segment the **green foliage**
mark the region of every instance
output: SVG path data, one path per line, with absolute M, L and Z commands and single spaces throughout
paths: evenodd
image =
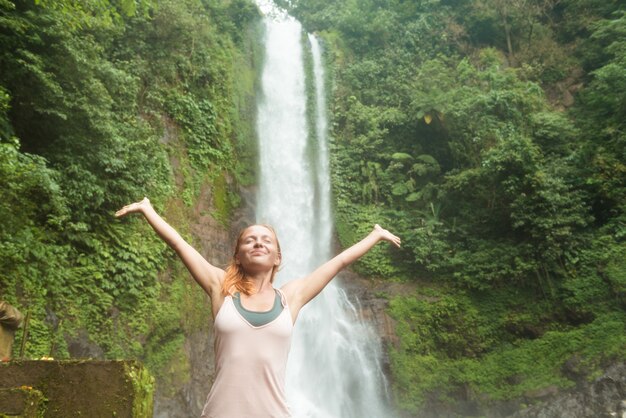
M 509 308 L 492 309 L 499 303 L 491 299 L 488 305 L 478 304 L 465 294 L 451 295 L 444 293 L 394 298 L 390 304 L 390 313 L 399 322 L 397 328 L 401 343 L 391 350 L 392 367 L 397 370 L 394 383 L 399 404 L 409 411 L 417 411 L 419 407 L 431 402 L 450 400 L 461 385 L 468 385 L 472 394 L 480 394 L 485 401 L 513 399 L 535 390 L 552 385 L 569 389 L 576 383 L 571 380 L 571 372 L 592 377 L 606 363 L 624 357 L 624 314 L 613 313 L 601 316 L 590 324 L 575 328 L 548 331 L 532 339 L 520 338 L 496 345 L 502 338 L 501 334 L 511 329 L 512 319 L 500 320 Z M 523 308 L 523 295 L 517 293 L 518 303 L 514 308 L 525 310 L 525 315 L 518 313 L 517 318 L 537 316 L 538 310 L 533 311 L 532 302 Z
M 579 356 L 583 359 L 578 366 L 582 373 L 591 376 L 605 363 L 624 357 L 624 315 L 614 314 L 601 317 L 593 323 L 574 330 L 548 332 L 538 339 L 520 342 L 510 347 L 497 350 L 484 358 L 481 362 L 466 362 L 464 373 L 475 391 L 490 394 L 493 399 L 509 399 L 522 395 L 527 391 L 539 389 L 551 385 L 568 388 L 575 384 L 563 372 L 564 364 Z
M 8 142 L 12 140 L 13 135 L 12 128 L 8 119 L 8 112 L 10 108 L 10 95 L 4 88 L 0 86 L 0 142 Z
M 399 327 L 399 333 L 405 336 L 401 341 L 400 350 L 426 356 L 443 350 L 450 358 L 475 357 L 481 354 L 489 345 L 490 341 L 483 328 L 487 328 L 488 323 L 485 318 L 481 318 L 478 311 L 470 299 L 461 294 L 457 295 L 433 294 L 435 295 L 425 295 L 418 299 L 414 297 L 401 298 L 392 300 L 389 310 L 394 318 L 401 319 L 402 323 Z
M 156 2 L 151 0 L 121 0 L 117 1 L 99 0 L 85 0 L 81 1 L 69 0 L 34 0 L 34 4 L 44 8 L 52 9 L 59 12 L 63 16 L 63 20 L 74 29 L 104 25 L 109 25 L 120 24 L 123 17 L 133 16 L 139 13 L 146 15 Z
M 626 141 L 626 104 L 624 97 L 626 90 L 626 78 L 621 70 L 626 63 L 626 43 L 623 35 L 626 31 L 626 16 L 623 11 L 614 13 L 611 19 L 602 20 L 593 25 L 593 30 L 588 47 L 601 55 L 604 59 L 593 61 L 596 66 L 591 73 L 589 86 L 580 95 L 580 101 L 575 108 L 575 115 L 585 138 L 578 155 L 580 165 L 583 169 L 583 179 L 581 186 L 588 190 L 593 197 L 592 203 L 595 217 L 602 222 L 609 222 L 623 214 L 626 195 L 624 152 Z
M 101 348 L 106 358 L 133 357 L 141 360 L 160 376 L 167 376 L 166 367 L 181 359 L 183 335 L 202 325 L 209 312 L 201 291 L 191 289 L 187 275 L 147 224 L 130 219 L 116 220 L 112 214 L 122 206 L 147 194 L 164 215 L 182 202 L 195 206 L 200 190 L 216 189 L 216 217 L 225 223 L 238 202 L 233 193 L 237 186 L 232 179 L 248 161 L 235 159 L 235 123 L 243 124 L 234 103 L 233 78 L 236 73 L 234 62 L 245 62 L 237 49 L 258 13 L 253 3 L 243 0 L 229 2 L 199 1 L 38 1 L 0 1 L 0 269 L 0 295 L 30 317 L 24 357 L 70 357 L 70 343 L 78 340 Z M 184 231 L 187 214 L 174 211 L 170 221 Z M 16 347 L 20 347 L 25 334 L 18 332 Z M 149 406 L 135 405 L 143 411 Z
M 154 386 L 154 379 L 150 374 L 147 369 L 137 364 L 125 363 L 126 375 L 130 380 L 133 388 L 133 399 L 132 416 L 137 418 L 150 416 L 153 412 Z
M 214 162 L 223 164 L 227 159 L 232 151 L 229 145 L 220 144 L 216 125 L 217 113 L 211 102 L 205 99 L 199 100 L 188 95 L 184 96 L 174 94 L 166 100 L 167 111 L 183 130 L 183 134 L 193 167 L 197 169 L 207 169 L 210 163 Z
M 226 227 L 233 211 L 239 204 L 240 200 L 239 196 L 229 191 L 228 179 L 226 173 L 221 173 L 223 174 L 214 180 L 214 196 L 213 203 L 215 207 L 215 212 L 212 216 L 216 219 Z
M 353 244 L 371 231 L 376 222 L 384 225 L 390 223 L 390 217 L 382 212 L 377 207 L 360 206 L 358 207 L 351 207 L 347 210 L 341 211 L 336 220 L 336 228 L 339 239 L 343 246 L 348 246 Z M 360 272 L 367 272 L 370 274 L 380 275 L 384 277 L 392 277 L 400 272 L 400 269 L 391 257 L 388 247 L 377 246 L 360 259 L 355 265 L 355 269 Z

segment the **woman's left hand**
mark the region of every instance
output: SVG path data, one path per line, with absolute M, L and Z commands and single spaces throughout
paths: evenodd
M 381 240 L 384 240 L 389 242 L 393 244 L 397 247 L 400 247 L 401 243 L 401 239 L 387 230 L 381 227 L 380 225 L 376 224 L 374 227 L 374 231 L 376 231 L 379 235 Z

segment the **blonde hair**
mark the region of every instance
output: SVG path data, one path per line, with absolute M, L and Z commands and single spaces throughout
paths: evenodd
M 238 236 L 231 261 L 225 270 L 225 274 L 222 286 L 222 292 L 226 297 L 232 293 L 233 288 L 241 293 L 249 296 L 255 293 L 254 284 L 249 278 L 241 265 L 237 261 L 236 257 L 244 235 L 247 229 L 253 226 L 261 226 L 266 228 L 271 231 L 275 239 L 279 257 L 281 256 L 280 244 L 275 231 L 270 225 L 262 224 L 258 224 L 256 225 L 251 225 L 241 230 Z M 273 283 L 276 272 L 279 270 L 280 264 L 273 266 L 270 282 Z

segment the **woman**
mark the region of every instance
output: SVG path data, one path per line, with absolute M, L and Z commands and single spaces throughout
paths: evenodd
M 141 213 L 164 241 L 175 250 L 196 281 L 210 297 L 215 331 L 215 350 L 216 376 L 201 418 L 290 417 L 284 393 L 285 371 L 293 326 L 302 307 L 314 298 L 344 268 L 365 254 L 381 240 L 400 246 L 400 239 L 378 225 L 363 239 L 322 265 L 305 277 L 289 281 L 279 289 L 273 288 L 273 280 L 281 262 L 280 246 L 273 228 L 266 225 L 253 225 L 246 228 L 239 235 L 231 262 L 225 271 L 209 263 L 157 214 L 147 198 L 126 206 L 116 213 L 117 218 L 132 213 Z

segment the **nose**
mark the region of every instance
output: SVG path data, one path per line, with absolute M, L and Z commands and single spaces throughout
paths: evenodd
M 262 247 L 263 244 L 262 241 L 258 240 L 254 242 L 254 246 L 255 248 L 258 247 Z

